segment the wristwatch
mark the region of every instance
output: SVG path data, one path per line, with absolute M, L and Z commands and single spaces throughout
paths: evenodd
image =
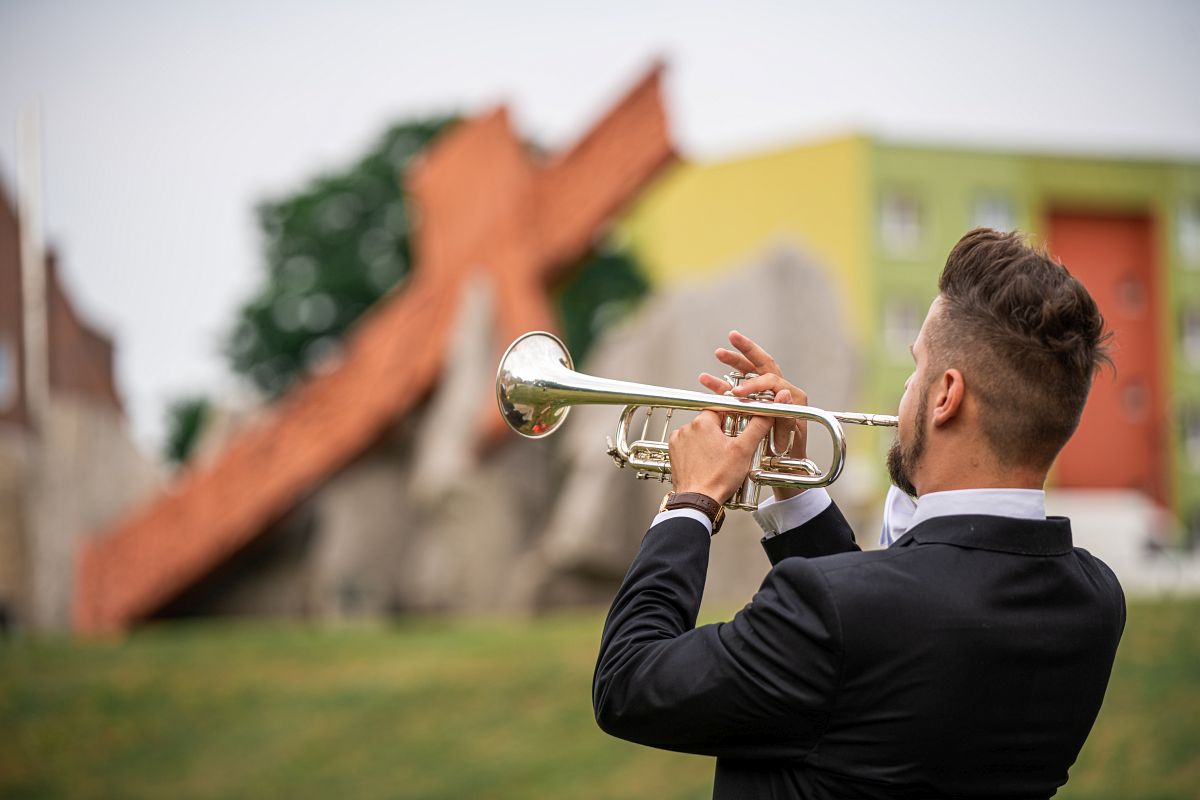
M 659 508 L 660 512 L 671 510 L 688 508 L 697 510 L 707 516 L 712 524 L 712 534 L 715 535 L 720 529 L 725 519 L 725 510 L 724 505 L 704 494 L 696 492 L 689 492 L 679 493 L 671 491 L 664 496 Z

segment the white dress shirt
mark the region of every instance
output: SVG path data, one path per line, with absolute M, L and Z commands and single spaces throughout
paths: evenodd
M 916 501 L 909 495 L 899 489 L 894 485 L 890 484 L 884 505 L 884 511 L 879 544 L 883 547 L 889 546 L 902 536 L 911 525 L 911 521 L 915 513 L 917 506 Z
M 1022 519 L 1042 520 L 1046 519 L 1043 490 L 1030 489 L 992 488 L 956 490 L 928 493 L 915 501 L 892 485 L 885 500 L 883 525 L 879 544 L 889 547 L 907 531 L 921 522 L 940 516 L 979 514 Z M 758 510 L 752 513 L 767 538 L 807 523 L 822 512 L 833 502 L 824 487 L 805 491 L 795 497 L 780 501 L 772 496 L 760 503 Z M 692 509 L 678 509 L 659 513 L 652 522 L 652 526 L 671 518 L 682 516 L 698 520 L 711 532 L 711 523 L 703 513 Z
M 910 529 L 925 521 L 936 517 L 975 514 L 1031 520 L 1046 520 L 1044 490 L 1009 488 L 978 488 L 927 493 L 918 498 L 915 510 L 906 529 Z M 892 543 L 900 536 L 896 535 L 891 538 Z

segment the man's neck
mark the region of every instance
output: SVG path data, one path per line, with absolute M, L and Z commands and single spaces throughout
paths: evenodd
M 982 463 L 977 459 L 971 459 L 969 463 L 948 462 L 940 465 L 936 463 L 924 464 L 916 484 L 919 495 L 935 492 L 986 488 L 1043 489 L 1046 476 L 1045 471 L 1022 468 L 993 468 Z

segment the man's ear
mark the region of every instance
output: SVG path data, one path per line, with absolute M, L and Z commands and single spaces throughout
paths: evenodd
M 965 396 L 966 387 L 963 376 L 959 370 L 951 368 L 945 371 L 939 380 L 934 400 L 932 420 L 933 425 L 940 426 L 947 424 L 960 413 Z

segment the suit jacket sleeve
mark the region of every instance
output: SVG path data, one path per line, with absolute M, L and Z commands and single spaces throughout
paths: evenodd
M 825 510 L 803 525 L 762 540 L 762 544 L 772 565 L 778 565 L 784 558 L 795 557 L 808 558 L 860 550 L 855 542 L 852 529 L 836 505 L 831 503 Z
M 832 596 L 822 573 L 805 559 L 791 559 L 770 571 L 752 602 L 727 623 L 695 627 L 708 561 L 710 536 L 695 520 L 678 518 L 662 522 L 650 529 L 616 596 L 605 625 L 593 686 L 594 709 L 599 725 L 609 734 L 650 746 L 716 756 L 743 758 L 793 758 L 805 756 L 824 731 L 840 676 L 842 655 L 840 626 Z

